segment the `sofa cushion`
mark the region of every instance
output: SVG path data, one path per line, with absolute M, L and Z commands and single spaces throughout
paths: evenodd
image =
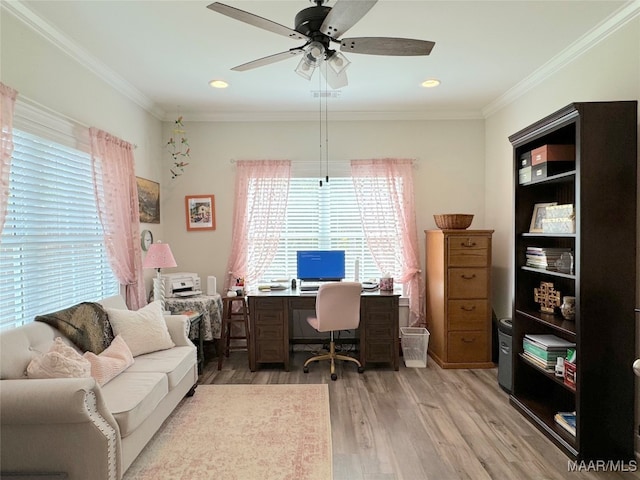
M 134 360 L 132 353 L 121 335 L 117 335 L 114 339 L 110 346 L 99 355 L 96 355 L 91 352 L 85 352 L 84 356 L 91 364 L 91 374 L 96 380 L 101 387 L 117 376 L 133 364 Z
M 156 372 L 134 373 L 127 370 L 102 387 L 103 398 L 107 407 L 117 421 L 122 439 L 131 433 L 149 416 L 168 393 L 168 380 L 165 374 Z
M 155 352 L 136 357 L 134 364 L 126 371 L 131 372 L 160 372 L 167 375 L 169 384 L 169 390 L 173 389 L 184 377 L 197 362 L 196 351 L 195 347 L 191 346 L 182 346 Z
M 35 321 L 46 323 L 57 329 L 69 339 L 83 352 L 88 351 L 98 354 L 107 348 L 112 342 L 114 335 L 105 310 L 99 303 L 91 302 L 83 302 L 71 307 L 51 313 L 36 316 Z
M 71 346 L 65 344 L 60 337 L 57 337 L 48 352 L 36 356 L 29 364 L 27 368 L 27 377 L 32 378 L 44 379 L 47 378 L 78 378 L 89 377 L 91 374 L 91 364 Z
M 153 302 L 136 311 L 108 308 L 106 308 L 113 330 L 116 335 L 121 335 L 129 347 L 134 357 L 143 354 L 174 347 L 175 345 L 170 336 L 162 311 L 160 302 Z

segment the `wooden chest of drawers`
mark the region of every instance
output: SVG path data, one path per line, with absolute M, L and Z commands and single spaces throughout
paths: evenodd
M 493 230 L 427 230 L 426 235 L 426 311 L 427 327 L 430 333 L 429 354 L 442 368 L 490 368 L 494 366 L 491 360 L 491 239 Z

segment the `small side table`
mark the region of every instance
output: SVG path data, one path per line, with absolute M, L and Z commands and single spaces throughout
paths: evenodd
M 196 347 L 197 349 L 197 356 L 198 372 L 200 375 L 203 371 L 204 363 L 204 342 L 203 315 L 201 312 L 191 311 L 187 311 L 172 313 L 174 315 L 184 315 L 188 317 L 190 324 L 190 328 L 189 332 L 194 331 L 196 327 L 198 330 L 198 335 Z

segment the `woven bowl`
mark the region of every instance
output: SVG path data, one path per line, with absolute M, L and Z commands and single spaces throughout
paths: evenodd
M 433 217 L 438 228 L 443 229 L 467 229 L 471 225 L 474 215 L 472 214 L 438 214 Z

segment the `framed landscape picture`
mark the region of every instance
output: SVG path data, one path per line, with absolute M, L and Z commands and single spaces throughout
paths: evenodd
M 187 231 L 199 230 L 215 230 L 215 202 L 214 195 L 193 195 L 185 197 L 186 221 Z
M 149 223 L 160 224 L 160 203 L 159 199 L 160 191 L 159 183 L 139 177 L 136 178 L 139 206 L 139 215 L 141 223 Z

